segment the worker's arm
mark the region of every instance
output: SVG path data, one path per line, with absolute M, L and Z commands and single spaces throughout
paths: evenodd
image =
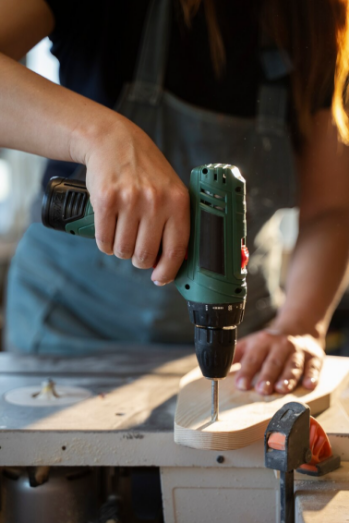
M 242 339 L 238 344 L 236 361 L 241 361 L 241 369 L 237 377 L 239 387 L 243 389 L 250 388 L 252 379 L 257 372 L 261 371 L 255 390 L 263 394 L 269 394 L 274 390 L 283 393 L 293 390 L 301 378 L 304 386 L 311 389 L 316 386 L 324 355 L 325 336 L 331 316 L 344 288 L 344 284 L 349 252 L 349 148 L 338 142 L 336 129 L 332 124 L 330 111 L 322 110 L 314 116 L 312 137 L 299 160 L 300 200 L 299 233 L 287 278 L 285 303 L 270 328 Z
M 173 280 L 184 258 L 189 236 L 189 196 L 186 188 L 157 147 L 141 129 L 119 114 L 69 90 L 54 84 L 27 69 L 15 61 L 21 57 L 40 40 L 51 32 L 55 23 L 53 15 L 44 0 L 0 0 L 0 147 L 17 149 L 54 159 L 76 162 L 87 165 L 87 183 L 95 213 L 96 240 L 100 250 L 109 254 L 113 253 L 120 258 L 131 258 L 134 265 L 140 268 L 151 268 L 162 244 L 162 255 L 152 275 L 153 281 L 161 285 Z

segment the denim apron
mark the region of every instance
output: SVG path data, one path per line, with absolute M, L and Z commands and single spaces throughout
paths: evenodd
M 164 78 L 170 22 L 171 0 L 153 0 L 149 9 L 134 81 L 125 86 L 115 109 L 137 124 L 149 135 L 164 154 L 184 183 L 188 185 L 192 167 L 207 163 L 219 162 L 237 165 L 247 180 L 248 204 L 248 245 L 251 255 L 248 280 L 248 294 L 245 318 L 239 330 L 240 336 L 259 328 L 273 317 L 280 300 L 278 281 L 281 250 L 278 223 L 275 213 L 278 209 L 295 206 L 295 187 L 293 154 L 286 124 L 287 89 L 270 81 L 260 87 L 256 119 L 248 119 L 221 114 L 188 104 L 164 89 Z M 147 343 L 193 343 L 193 327 L 189 321 L 186 303 L 173 284 L 158 288 L 150 280 L 151 271 L 135 269 L 130 260 L 121 260 L 101 253 L 93 241 L 46 229 L 40 224 L 33 224 L 28 229 L 19 245 L 10 269 L 7 294 L 7 349 L 19 352 L 74 355 L 113 350 L 116 342 Z

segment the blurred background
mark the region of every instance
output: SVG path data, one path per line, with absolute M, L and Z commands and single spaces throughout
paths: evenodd
M 46 160 L 37 156 L 17 151 L 5 149 L 0 149 L 0 334 L 3 329 L 5 320 L 4 297 L 8 267 L 18 242 L 29 223 L 31 205 L 40 190 L 41 180 L 45 166 Z M 349 296 L 348 291 L 339 305 L 332 322 L 327 342 L 327 353 L 349 355 Z M 50 53 L 50 42 L 47 37 L 29 52 L 25 60 L 25 65 L 29 68 L 54 82 L 58 83 L 58 62 Z M 280 232 L 282 236 L 284 249 L 282 269 L 280 277 L 282 284 L 285 280 L 289 261 L 297 234 L 297 223 L 298 213 L 294 208 L 278 211 L 280 223 Z M 0 350 L 2 336 L 0 335 Z

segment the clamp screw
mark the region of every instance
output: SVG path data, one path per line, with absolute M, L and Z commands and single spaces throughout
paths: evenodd
M 221 455 L 217 457 L 216 461 L 220 464 L 224 463 L 225 459 L 224 456 Z
M 312 457 L 312 451 L 309 449 L 308 449 L 305 454 L 305 463 L 309 463 L 311 461 Z

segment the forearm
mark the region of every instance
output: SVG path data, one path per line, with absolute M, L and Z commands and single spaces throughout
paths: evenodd
M 273 323 L 273 327 L 289 334 L 299 335 L 304 334 L 310 334 L 317 338 L 321 339 L 325 336 L 332 313 L 344 289 L 345 285 L 349 251 L 349 214 L 347 210 L 339 211 L 332 210 L 327 212 L 315 219 L 301 225 L 299 235 L 290 266 L 286 286 L 286 300 Z
M 54 159 L 73 161 L 79 163 L 85 163 L 85 157 L 94 140 L 108 131 L 109 127 L 117 125 L 118 121 L 124 119 L 113 111 L 84 97 L 51 82 L 36 74 L 4 55 L 0 53 L 0 146 L 21 150 Z
M 86 183 L 94 210 L 97 246 L 105 253 L 115 255 L 123 259 L 131 259 L 135 267 L 147 269 L 153 267 L 161 245 L 162 255 L 152 275 L 152 280 L 158 285 L 164 285 L 174 279 L 184 259 L 189 236 L 189 197 L 187 189 L 155 144 L 138 126 L 119 114 L 82 96 L 49 82 L 4 55 L 0 55 L 0 146 L 17 149 L 59 160 L 67 160 L 87 165 Z

